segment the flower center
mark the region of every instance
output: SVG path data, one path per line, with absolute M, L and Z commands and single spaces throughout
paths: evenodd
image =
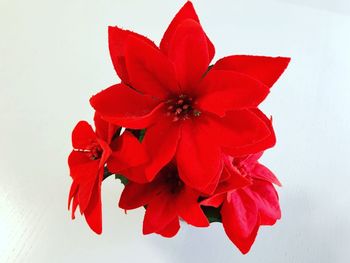
M 167 187 L 167 188 L 171 194 L 176 194 L 180 192 L 184 185 L 183 181 L 179 178 L 178 173 L 176 166 L 172 164 L 169 164 L 163 168 L 160 173 L 161 173 L 161 177 L 160 177 L 162 181 Z
M 166 102 L 167 106 L 167 116 L 171 116 L 172 117 L 174 122 L 181 120 L 184 120 L 188 119 L 192 117 L 196 117 L 200 116 L 201 112 L 194 108 L 193 105 L 193 98 L 188 96 L 189 95 L 182 94 L 177 97 L 178 98 L 171 99 Z
M 100 145 L 96 142 L 92 142 L 86 149 L 74 149 L 74 151 L 82 152 L 86 154 L 87 155 L 89 159 L 94 160 L 100 159 L 102 155 L 103 151 L 103 150 Z

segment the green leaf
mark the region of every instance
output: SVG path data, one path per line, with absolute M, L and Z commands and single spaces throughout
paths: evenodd
M 122 175 L 120 174 L 115 174 L 115 178 L 120 180 L 123 185 L 126 185 L 128 183 L 128 179 Z
M 221 208 L 209 207 L 202 207 L 202 209 L 207 217 L 210 223 L 217 222 L 222 222 L 221 218 L 220 209 Z

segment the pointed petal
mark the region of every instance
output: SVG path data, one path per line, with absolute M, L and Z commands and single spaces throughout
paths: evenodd
M 110 26 L 108 29 L 108 36 L 110 55 L 115 69 L 118 75 L 123 82 L 130 85 L 129 80 L 128 71 L 126 67 L 125 56 L 126 42 L 129 36 L 132 36 L 141 40 L 153 47 L 157 48 L 155 44 L 150 40 L 144 36 L 135 33 L 128 30 L 124 30 L 120 28 Z
M 119 207 L 126 210 L 136 209 L 137 208 L 149 204 L 152 199 L 156 197 L 158 192 L 159 192 L 159 188 L 154 184 L 152 183 L 140 184 L 132 182 L 129 182 L 125 187 L 121 195 L 119 202 Z
M 92 107 L 102 115 L 104 119 L 117 125 L 130 128 L 144 128 L 150 125 L 162 111 L 162 104 L 158 101 L 151 97 L 143 95 L 123 84 L 119 84 L 110 87 L 93 96 L 90 100 Z
M 202 200 L 200 204 L 204 206 L 211 206 L 216 208 L 220 207 L 220 205 L 224 202 L 226 195 L 226 193 L 219 193 L 221 194 L 216 194 L 207 198 L 208 199 Z
M 80 121 L 75 127 L 73 130 L 72 135 L 72 144 L 75 149 L 84 149 L 94 141 L 96 141 L 96 135 L 93 130 L 90 124 L 85 121 Z
M 164 194 L 160 194 L 153 199 L 147 206 L 145 215 L 143 223 L 143 233 L 144 235 L 152 233 L 156 233 L 162 230 L 168 225 L 177 217 L 176 212 L 175 205 L 171 197 Z
M 168 56 L 174 64 L 177 77 L 181 87 L 181 91 L 186 94 L 193 95 L 200 80 L 206 71 L 210 63 L 208 55 L 208 51 L 206 37 L 204 32 L 199 24 L 193 20 L 187 19 L 179 25 L 171 42 Z
M 263 165 L 258 163 L 257 163 L 251 172 L 251 176 L 257 179 L 264 180 L 279 186 L 283 186 L 282 185 L 278 179 L 273 173 L 273 172 Z
M 247 145 L 239 148 L 234 149 L 234 148 L 229 149 L 225 149 L 225 151 L 229 154 L 233 156 L 240 156 L 260 152 L 272 147 L 276 144 L 276 138 L 274 130 L 272 124 L 272 119 L 267 118 L 267 116 L 262 112 L 258 109 L 251 109 L 250 112 L 252 113 L 263 122 L 265 123 L 266 127 L 268 127 L 269 133 L 266 137 L 262 138 L 262 133 L 260 139 L 252 144 Z
M 251 199 L 255 202 L 256 207 L 258 208 L 262 225 L 274 225 L 277 220 L 281 218 L 281 211 L 280 209 L 278 195 L 275 189 L 271 183 L 259 180 L 255 180 L 252 185 L 244 189 L 247 195 L 249 195 Z
M 102 118 L 101 114 L 99 112 L 95 112 L 94 119 L 94 121 L 96 129 L 95 129 L 97 137 L 103 140 L 109 144 L 117 131 L 120 127 L 112 124 L 103 119 Z
M 144 148 L 141 144 L 136 137 L 134 137 L 129 131 L 125 131 L 122 135 L 112 142 L 111 146 L 113 151 L 107 162 L 107 166 L 110 172 L 114 173 L 118 173 L 123 170 L 133 167 L 138 166 L 144 163 L 149 159 Z
M 253 244 L 259 228 L 259 218 L 258 211 L 256 207 L 254 202 L 243 192 L 239 190 L 230 195 L 230 201 L 226 201 L 223 205 L 221 211 L 223 227 L 227 235 L 230 239 L 240 250 L 244 255 L 248 252 Z
M 96 180 L 96 181 L 90 201 L 88 206 L 84 212 L 84 215 L 87 222 L 91 229 L 97 234 L 101 234 L 102 232 L 102 213 L 101 192 L 101 187 L 100 183 L 102 183 L 98 180 Z
M 210 70 L 203 80 L 199 89 L 201 89 L 204 95 L 197 100 L 198 107 L 203 110 L 214 113 L 220 116 L 224 116 L 227 111 L 240 109 L 255 108 L 265 99 L 269 92 L 269 88 L 260 82 L 248 76 L 233 71 L 215 70 Z
M 162 99 L 165 99 L 169 97 L 171 93 L 179 93 L 178 85 L 175 76 L 175 72 L 172 64 L 169 60 L 167 56 L 163 54 L 160 50 L 137 38 L 133 37 L 129 37 L 127 42 L 126 53 L 126 64 L 128 71 L 130 82 L 133 87 L 134 88 L 142 93 Z
M 218 178 L 215 177 L 220 176 L 220 169 L 222 168 L 221 161 L 221 150 L 219 146 L 213 142 L 207 134 L 205 130 L 200 129 L 196 121 L 190 120 L 183 121 L 181 132 L 181 139 L 180 139 L 176 155 L 176 159 L 180 178 L 189 186 L 197 190 L 201 191 L 205 190 L 205 188 Z
M 160 231 L 156 232 L 159 234 L 163 236 L 163 237 L 170 238 L 176 235 L 180 228 L 179 219 L 177 218 L 175 218 L 172 222 L 168 224 L 165 228 Z
M 209 226 L 209 222 L 206 216 L 200 207 L 200 205 L 198 201 L 199 194 L 197 193 L 193 190 L 188 187 L 185 186 L 178 195 L 176 201 L 176 209 L 180 217 L 184 219 L 188 224 L 198 227 L 205 227 Z
M 164 34 L 164 35 L 160 44 L 160 49 L 166 54 L 168 53 L 170 44 L 171 43 L 177 29 L 179 25 L 183 22 L 188 19 L 191 19 L 199 23 L 200 23 L 199 19 L 196 13 L 192 3 L 189 1 L 185 3 L 185 4 L 179 11 L 175 16 L 168 27 Z M 206 37 L 207 41 L 208 48 L 209 60 L 210 62 L 212 60 L 215 54 L 215 50 L 214 46 L 208 37 Z
M 278 79 L 282 74 L 290 62 L 290 58 L 282 57 L 251 56 L 245 55 L 237 55 L 223 58 L 217 61 L 213 69 L 224 70 L 231 70 L 239 72 L 250 76 L 260 81 L 269 87 L 272 87 L 273 85 Z
M 83 153 L 73 151 L 69 157 L 70 169 L 70 173 L 72 177 L 77 184 L 79 184 L 79 190 L 77 193 L 79 197 L 79 205 L 82 212 L 87 208 L 90 198 L 95 182 L 98 177 L 99 171 L 99 160 L 93 160 L 95 161 L 90 160 L 87 162 L 84 161 L 86 155 Z M 79 161 L 83 160 L 83 163 Z M 84 158 L 80 158 L 83 156 Z
M 262 113 L 258 115 L 254 110 L 240 110 L 238 111 L 231 111 L 226 113 L 225 117 L 221 118 L 217 118 L 211 115 L 208 129 L 213 133 L 212 135 L 224 149 L 224 152 L 232 156 L 239 156 L 241 155 L 259 152 L 273 146 L 275 143 L 275 138 L 271 124 L 267 124 L 268 119 Z
M 179 125 L 178 123 L 174 122 L 169 118 L 164 118 L 148 128 L 146 132 L 145 136 L 142 142 L 149 156 L 149 161 L 145 165 L 145 174 L 149 181 L 153 179 L 161 169 L 163 167 L 172 160 L 175 154 L 177 148 L 178 142 L 180 136 Z

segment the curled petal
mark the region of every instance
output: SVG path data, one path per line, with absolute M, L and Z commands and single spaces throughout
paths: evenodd
M 108 29 L 108 36 L 110 55 L 115 69 L 118 75 L 123 82 L 127 84 L 130 84 L 129 80 L 128 71 L 126 67 L 125 56 L 126 42 L 129 36 L 137 38 L 154 47 L 157 48 L 155 44 L 150 40 L 144 36 L 138 34 L 128 30 L 124 30 L 118 27 L 114 27 L 110 26 Z
M 112 146 L 113 151 L 107 162 L 107 166 L 109 170 L 113 173 L 118 173 L 122 171 L 131 167 L 135 167 L 140 165 L 146 162 L 148 158 L 147 154 L 144 148 L 141 144 L 136 137 L 134 137 L 129 131 L 125 131 L 122 135 L 112 142 L 111 148 Z
M 240 110 L 238 111 L 231 111 L 226 113 L 225 117 L 219 118 L 211 115 L 208 119 L 208 130 L 212 133 L 213 139 L 217 141 L 224 149 L 224 152 L 232 156 L 238 156 L 251 153 L 259 152 L 273 146 L 275 142 L 275 138 L 271 124 L 267 124 L 266 121 L 270 121 L 261 113 L 264 117 L 264 119 L 254 111 L 250 110 Z
M 96 141 L 96 135 L 92 128 L 90 124 L 85 121 L 80 121 L 75 127 L 73 130 L 72 135 L 72 144 L 75 149 L 86 149 L 86 147 L 90 145 L 92 142 Z
M 101 114 L 103 118 L 110 122 L 124 127 L 140 129 L 144 128 L 152 124 L 157 117 L 162 111 L 162 104 L 157 100 L 149 96 L 143 95 L 123 84 L 119 84 L 110 87 L 93 96 L 90 100 L 92 107 Z
M 104 141 L 108 144 L 110 143 L 113 137 L 117 131 L 120 127 L 117 126 L 110 123 L 103 119 L 102 118 L 101 114 L 99 112 L 95 112 L 94 119 L 95 127 L 96 127 L 95 131 L 98 138 L 102 139 Z

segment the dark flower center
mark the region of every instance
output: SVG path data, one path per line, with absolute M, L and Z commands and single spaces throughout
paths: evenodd
M 178 173 L 176 166 L 172 164 L 169 164 L 163 168 L 160 173 L 161 174 L 160 177 L 162 181 L 167 187 L 170 193 L 175 194 L 179 193 L 183 187 L 184 185 L 183 181 L 179 178 Z
M 201 112 L 194 108 L 193 105 L 193 98 L 188 96 L 189 95 L 182 94 L 177 97 L 178 98 L 170 99 L 166 102 L 167 106 L 167 115 L 172 117 L 174 122 L 181 120 L 185 120 L 193 117 L 197 117 L 200 116 Z
M 96 142 L 92 142 L 86 149 L 73 149 L 76 151 L 85 153 L 88 157 L 89 159 L 94 160 L 100 159 L 102 155 L 103 151 L 103 150 L 100 145 Z

